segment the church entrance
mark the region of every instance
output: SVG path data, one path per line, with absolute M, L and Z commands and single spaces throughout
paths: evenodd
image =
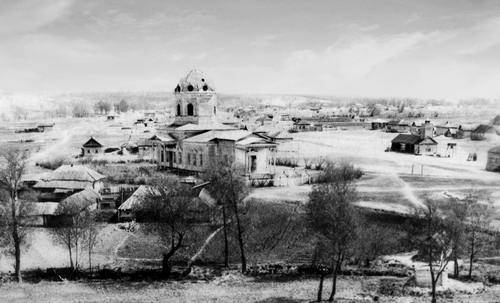
M 257 156 L 255 155 L 251 155 L 250 158 L 250 171 L 251 173 L 255 172 L 255 171 L 257 168 Z

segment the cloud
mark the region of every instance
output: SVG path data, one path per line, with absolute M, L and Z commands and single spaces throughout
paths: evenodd
M 458 50 L 458 54 L 467 55 L 475 54 L 486 51 L 493 47 L 500 45 L 500 17 L 488 19 L 469 28 L 457 30 L 457 43 L 462 45 Z M 462 42 L 467 39 L 466 43 Z
M 12 35 L 32 31 L 49 24 L 55 21 L 65 14 L 73 2 L 73 0 L 21 0 L 17 1 L 7 1 L 0 3 L 0 34 L 10 34 Z
M 364 78 L 377 67 L 409 51 L 415 50 L 419 46 L 433 37 L 435 33 L 424 34 L 419 32 L 376 37 L 372 35 L 360 34 L 353 37 L 341 37 L 334 43 L 322 51 L 316 51 L 308 49 L 293 51 L 285 58 L 281 86 L 295 88 L 301 87 L 306 88 L 310 82 L 313 89 L 323 91 L 328 90 L 332 92 L 339 88 Z

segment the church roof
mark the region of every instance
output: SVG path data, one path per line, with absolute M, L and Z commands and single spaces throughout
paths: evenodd
M 174 91 L 177 93 L 182 92 L 211 92 L 215 91 L 214 86 L 204 73 L 198 70 L 193 69 L 184 77 L 179 80 L 179 82 Z
M 179 127 L 175 129 L 177 130 L 182 131 L 193 131 L 214 130 L 235 130 L 235 128 L 231 126 L 216 122 L 211 122 L 213 123 L 205 123 L 197 124 L 189 123 Z
M 188 142 L 198 142 L 202 143 L 204 142 L 208 142 L 215 139 L 224 140 L 237 141 L 249 136 L 253 134 L 248 131 L 242 130 L 238 130 L 232 129 L 234 130 L 229 130 L 221 131 L 213 130 L 188 138 L 183 141 Z

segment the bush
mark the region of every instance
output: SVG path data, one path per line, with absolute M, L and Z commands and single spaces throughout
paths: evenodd
M 281 166 L 285 166 L 295 168 L 293 167 L 298 167 L 298 159 L 295 157 L 277 157 L 276 160 L 276 165 Z
M 65 158 L 61 158 L 52 159 L 39 162 L 36 163 L 37 166 L 47 169 L 54 170 L 65 164 L 68 164 L 68 160 Z

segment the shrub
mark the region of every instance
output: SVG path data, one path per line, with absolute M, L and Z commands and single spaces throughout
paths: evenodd
M 57 158 L 43 161 L 39 162 L 36 163 L 36 165 L 47 169 L 54 170 L 58 168 L 63 165 L 68 163 L 67 159 L 60 157 L 62 158 Z

